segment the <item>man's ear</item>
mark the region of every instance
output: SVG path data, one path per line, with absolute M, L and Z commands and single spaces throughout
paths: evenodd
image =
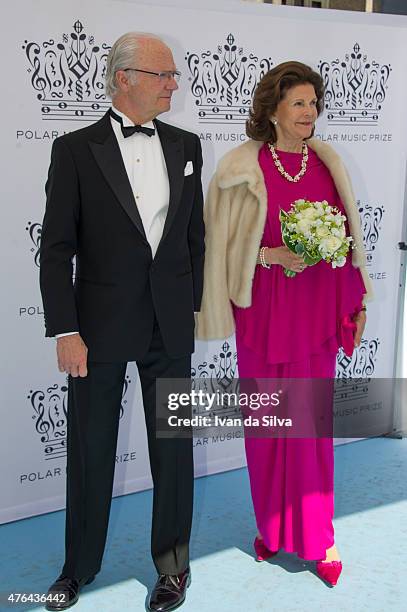
M 115 82 L 116 86 L 119 91 L 127 93 L 129 91 L 130 85 L 130 77 L 128 73 L 126 71 L 122 70 L 118 70 L 115 74 Z

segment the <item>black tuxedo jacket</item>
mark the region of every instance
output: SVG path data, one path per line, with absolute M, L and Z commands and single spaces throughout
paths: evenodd
M 174 358 L 194 352 L 194 312 L 200 309 L 203 281 L 204 242 L 203 205 L 201 181 L 202 156 L 199 138 L 194 134 L 155 120 L 167 167 L 170 189 L 169 207 L 162 238 L 153 260 L 116 138 L 107 113 L 101 120 L 90 126 L 57 138 L 53 145 L 46 189 L 47 201 L 42 232 L 40 256 L 40 283 L 44 307 L 46 335 L 51 337 L 64 332 L 79 331 L 89 349 L 88 360 L 109 362 L 138 360 L 147 352 L 151 338 L 155 312 L 167 353 Z M 186 161 L 192 161 L 194 172 L 188 176 L 183 176 Z M 72 259 L 76 255 L 76 282 L 72 283 Z

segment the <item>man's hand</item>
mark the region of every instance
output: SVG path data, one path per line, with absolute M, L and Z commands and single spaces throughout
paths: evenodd
M 58 367 L 60 372 L 65 372 L 69 374 L 73 377 L 87 377 L 87 356 L 88 350 L 79 333 L 70 335 L 57 338 L 57 351 Z
M 360 344 L 366 323 L 366 311 L 361 310 L 357 315 L 356 314 L 353 318 L 354 323 L 356 323 L 356 329 L 354 337 L 354 347 L 358 347 Z

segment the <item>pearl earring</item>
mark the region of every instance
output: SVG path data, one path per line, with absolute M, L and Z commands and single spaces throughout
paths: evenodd
M 276 118 L 273 118 L 272 121 L 273 125 L 276 126 L 278 122 Z

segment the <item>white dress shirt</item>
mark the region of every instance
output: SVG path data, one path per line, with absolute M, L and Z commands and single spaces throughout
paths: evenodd
M 154 135 L 150 137 L 142 133 L 136 133 L 124 139 L 121 129 L 121 124 L 112 117 L 109 118 L 118 143 L 137 207 L 142 221 L 147 240 L 149 242 L 154 259 L 161 238 L 168 210 L 170 190 L 167 169 L 159 137 L 156 128 Z M 122 118 L 124 126 L 133 126 L 134 124 L 129 118 L 112 105 L 114 112 Z M 55 336 L 56 338 L 74 334 L 79 332 L 66 332 Z M 154 123 L 150 121 L 142 125 L 145 127 L 154 128 Z
M 154 136 L 150 137 L 142 133 L 137 133 L 127 138 L 123 136 L 120 123 L 111 117 L 111 123 L 118 142 L 129 180 L 142 221 L 146 237 L 151 247 L 154 258 L 161 238 L 168 210 L 170 190 L 166 165 L 159 137 L 156 129 Z M 112 106 L 115 113 L 123 118 L 123 126 L 133 126 L 134 124 L 128 117 Z M 154 129 L 154 123 L 150 121 L 142 126 Z

